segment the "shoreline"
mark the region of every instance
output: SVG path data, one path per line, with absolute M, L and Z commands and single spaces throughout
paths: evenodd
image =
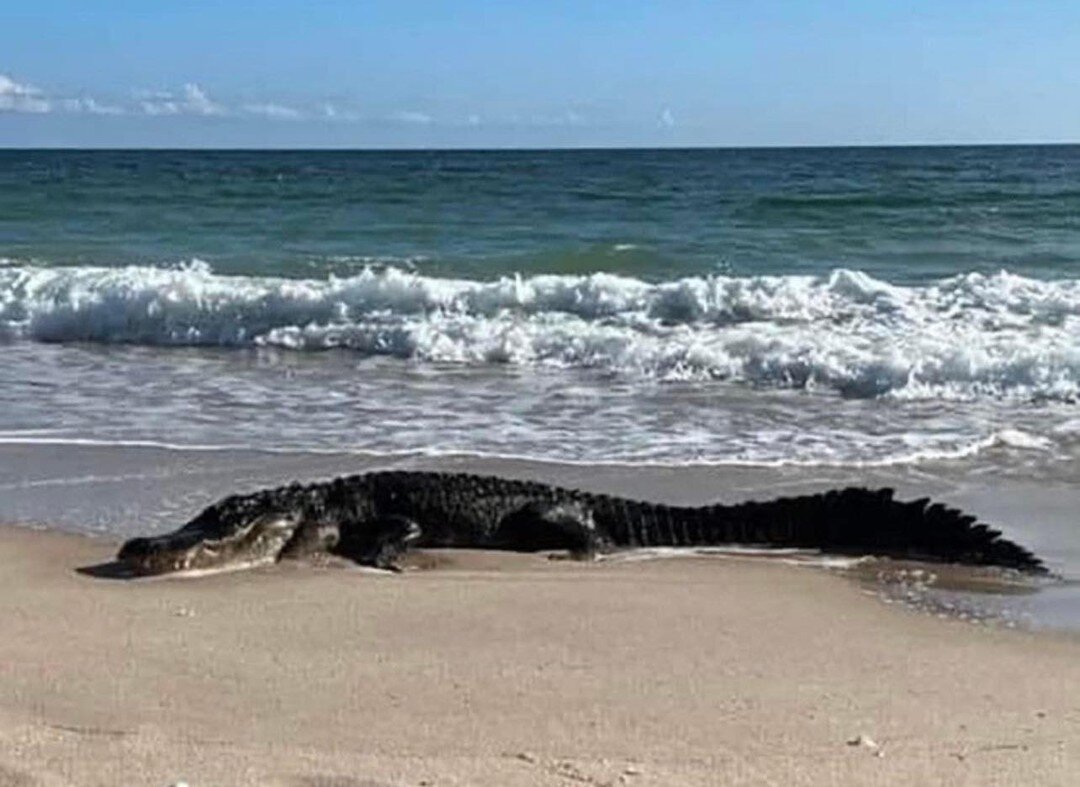
M 0 616 L 9 632 L 0 642 L 0 782 L 20 784 L 253 784 L 316 785 L 464 784 L 539 785 L 591 780 L 594 784 L 888 784 L 902 777 L 922 784 L 1074 783 L 1080 772 L 1080 707 L 1069 687 L 1080 684 L 1080 643 L 1073 637 L 986 627 L 888 608 L 856 585 L 775 561 L 688 559 L 578 564 L 526 555 L 461 552 L 428 554 L 424 569 L 392 577 L 338 567 L 291 564 L 191 579 L 169 577 L 131 582 L 95 579 L 74 570 L 112 558 L 114 540 L 0 526 Z
M 583 465 L 462 455 L 436 458 L 418 455 L 389 457 L 376 454 L 301 453 L 227 449 L 188 451 L 146 446 L 49 445 L 0 443 L 0 494 L 5 499 L 0 524 L 35 523 L 66 532 L 101 534 L 118 540 L 174 530 L 206 506 L 228 495 L 300 481 L 307 482 L 378 469 L 429 470 L 522 478 L 599 493 L 680 505 L 701 505 L 811 493 L 842 486 L 895 487 L 898 500 L 928 497 L 970 513 L 1043 559 L 1053 574 L 1066 581 L 1039 584 L 1037 593 L 1010 597 L 1001 603 L 992 595 L 964 592 L 963 583 L 926 582 L 919 578 L 892 583 L 899 602 L 976 618 L 995 617 L 1014 620 L 1018 625 L 1080 631 L 1080 544 L 1075 537 L 1074 513 L 1080 506 L 1080 489 L 1064 474 L 1039 479 L 1002 477 L 960 464 L 891 468 L 672 466 Z

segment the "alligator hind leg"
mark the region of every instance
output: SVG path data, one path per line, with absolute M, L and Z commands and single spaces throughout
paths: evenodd
M 566 550 L 573 559 L 594 559 L 599 552 L 606 551 L 610 546 L 598 533 L 591 511 L 577 502 L 567 503 L 532 503 L 508 515 L 502 520 L 492 537 L 492 548 L 529 552 L 553 550 Z
M 296 531 L 281 551 L 280 558 L 285 559 L 293 559 L 318 558 L 325 555 L 334 549 L 340 540 L 340 530 L 338 525 L 324 522 L 304 522 Z
M 361 544 L 347 543 L 343 540 L 334 551 L 347 557 L 362 565 L 398 572 L 402 571 L 397 561 L 408 549 L 411 545 L 420 539 L 422 531 L 419 525 L 412 520 L 401 516 L 391 516 L 372 524 L 369 531 L 372 535 Z

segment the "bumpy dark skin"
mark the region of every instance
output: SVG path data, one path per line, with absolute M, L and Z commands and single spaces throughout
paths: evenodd
M 340 555 L 364 565 L 393 569 L 402 553 L 412 547 L 454 547 L 525 551 L 566 550 L 581 558 L 620 548 L 735 544 L 816 549 L 828 552 L 1007 567 L 1033 573 L 1046 573 L 1039 558 L 962 512 L 923 500 L 896 502 L 890 489 L 873 490 L 850 488 L 811 495 L 727 506 L 673 507 L 555 487 L 540 483 L 455 473 L 419 472 L 375 472 L 306 485 L 297 484 L 224 499 L 172 534 L 128 540 L 119 552 L 118 562 L 138 574 L 235 568 L 320 553 Z

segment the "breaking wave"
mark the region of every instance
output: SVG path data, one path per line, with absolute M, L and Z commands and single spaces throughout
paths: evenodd
M 611 274 L 517 276 L 485 281 L 432 277 L 394 267 L 369 267 L 350 277 L 317 279 L 223 276 L 199 260 L 180 267 L 48 267 L 10 262 L 0 267 L 0 334 L 13 341 L 122 343 L 167 346 L 268 346 L 300 350 L 344 348 L 368 355 L 471 364 L 558 365 L 664 380 L 717 379 L 765 387 L 823 389 L 858 398 L 948 399 L 1003 398 L 1070 400 L 1080 395 L 1080 280 L 1043 281 L 1007 273 L 958 275 L 923 286 L 895 286 L 858 271 L 838 269 L 825 276 L 702 276 L 657 283 Z

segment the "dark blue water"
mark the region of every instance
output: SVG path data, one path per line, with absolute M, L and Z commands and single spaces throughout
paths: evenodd
M 0 257 L 70 265 L 164 264 L 199 258 L 221 273 L 300 276 L 353 272 L 373 261 L 408 263 L 429 274 L 486 277 L 509 273 L 618 271 L 654 281 L 698 274 L 818 274 L 843 266 L 898 284 L 923 283 L 958 273 L 1000 271 L 1051 278 L 1080 276 L 1080 146 L 1015 147 L 485 152 L 0 151 Z

